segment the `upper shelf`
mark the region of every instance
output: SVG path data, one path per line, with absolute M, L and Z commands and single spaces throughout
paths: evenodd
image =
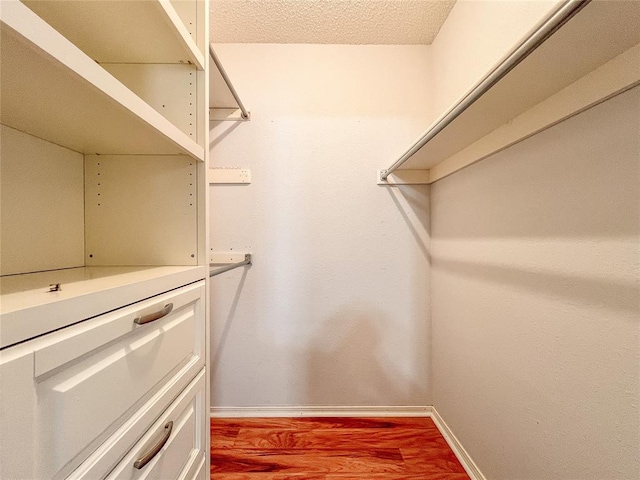
M 117 154 L 186 154 L 198 160 L 204 160 L 204 149 L 121 83 L 94 61 L 23 4 L 16 1 L 4 1 L 0 11 L 1 99 L 0 122 L 16 129 L 82 153 Z M 90 2 L 62 2 L 67 3 L 94 3 Z
M 204 70 L 204 56 L 170 1 L 166 0 L 127 1 L 101 0 L 97 1 L 41 0 L 22 0 L 25 4 L 50 25 L 97 62 L 104 63 L 192 63 L 200 70 Z
M 397 172 L 398 179 L 389 175 L 389 183 L 403 183 L 399 178 L 404 170 L 429 170 L 426 183 L 430 183 L 469 165 L 640 83 L 640 2 L 605 2 L 593 1 L 585 6 L 476 100 L 464 107 L 479 90 L 489 74 L 433 123 L 413 145 L 419 145 L 422 139 L 428 139 L 427 143 L 406 159 Z M 505 66 L 503 61 L 493 71 Z M 513 55 L 516 49 L 504 59 Z

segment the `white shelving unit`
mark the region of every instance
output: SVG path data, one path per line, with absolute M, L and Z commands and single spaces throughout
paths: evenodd
M 0 120 L 3 124 L 78 152 L 89 154 L 186 154 L 199 161 L 204 161 L 204 148 L 180 130 L 162 115 L 110 74 L 90 57 L 19 1 L 9 1 L 2 4 L 2 107 Z
M 0 1 L 0 246 L 0 436 L 13 441 L 0 443 L 0 478 L 104 478 L 113 470 L 153 478 L 203 478 L 208 470 L 208 360 L 209 356 L 207 288 L 208 276 L 208 59 L 203 53 L 208 45 L 208 0 L 78 1 Z M 151 461 L 138 462 L 168 421 L 177 426 Z
M 200 70 L 204 70 L 204 38 L 201 25 L 197 25 L 196 6 L 195 2 L 173 2 L 166 0 L 142 1 L 135 2 L 109 1 L 25 0 L 23 3 L 71 42 L 99 63 L 151 63 L 158 64 L 191 63 Z M 182 18 L 175 8 L 186 7 Z
M 51 299 L 49 307 L 61 300 L 88 301 L 100 292 L 103 276 L 136 290 L 136 277 L 143 283 L 155 277 L 157 286 L 176 288 L 185 278 L 166 269 L 176 268 L 205 279 L 206 252 L 206 147 L 208 138 L 208 112 L 203 101 L 208 95 L 208 62 L 203 52 L 208 43 L 206 2 L 157 0 L 141 2 L 84 1 L 80 2 L 6 0 L 0 6 L 2 174 L 2 220 L 0 346 L 29 338 L 8 331 L 9 318 L 42 303 L 42 295 Z M 49 283 L 62 283 L 62 293 L 48 293 Z M 26 329 L 38 335 L 49 327 Z M 161 281 L 164 276 L 175 279 L 174 283 Z
M 379 184 L 431 183 L 487 157 L 492 154 L 633 87 L 640 83 L 640 2 L 605 2 L 593 1 L 585 6 L 507 74 L 458 115 L 388 177 L 388 181 L 379 180 L 384 170 L 378 172 Z M 483 83 L 483 78 L 430 126 L 416 142 L 441 126 L 443 121 L 469 96 Z M 502 61 L 493 70 L 501 67 Z

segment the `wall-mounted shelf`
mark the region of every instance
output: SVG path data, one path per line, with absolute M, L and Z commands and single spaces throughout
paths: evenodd
M 507 64 L 525 43 L 540 34 L 541 27 L 536 28 L 488 74 L 428 128 L 412 146 L 388 170 L 382 170 L 377 177 L 385 179 L 390 170 L 428 170 L 425 183 L 431 183 L 472 164 L 628 89 L 640 84 L 640 2 L 589 2 L 568 0 L 541 25 L 550 23 L 562 10 L 579 9 L 556 31 L 542 36 L 539 44 L 511 67 Z M 502 68 L 507 71 L 492 84 L 491 75 Z M 387 185 L 403 184 L 396 181 Z
M 251 115 L 244 105 L 223 66 L 213 47 L 210 44 L 209 49 L 210 57 L 216 68 L 211 70 L 210 75 L 210 122 L 229 121 L 251 121 Z
M 0 11 L 2 70 L 1 123 L 81 153 L 119 154 L 185 154 L 202 161 L 204 157 L 204 149 L 185 134 L 24 5 L 16 1 L 4 2 Z
M 101 63 L 192 63 L 200 70 L 204 70 L 204 56 L 171 2 L 167 0 L 127 1 L 112 1 L 24 0 L 25 4 L 39 16 L 93 59 Z

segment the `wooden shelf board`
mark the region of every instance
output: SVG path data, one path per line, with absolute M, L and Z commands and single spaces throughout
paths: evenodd
M 207 274 L 207 266 L 163 266 L 161 267 L 83 267 L 0 277 L 0 349 L 5 347 L 66 326 L 71 322 L 92 317 L 151 296 L 163 291 L 167 291 L 205 278 Z M 61 283 L 61 291 L 48 293 L 48 286 L 55 283 Z
M 41 0 L 24 0 L 23 2 L 39 16 L 93 59 L 101 63 L 192 63 L 200 70 L 204 70 L 204 57 L 169 0 L 124 1 L 102 0 L 95 1 Z
M 82 153 L 117 154 L 186 154 L 198 160 L 204 160 L 204 149 L 132 92 L 20 2 L 5 2 L 2 11 L 0 50 L 2 64 L 0 81 L 2 85 L 0 122 L 11 127 Z
M 640 42 L 640 2 L 591 2 L 580 12 L 466 110 L 439 134 L 402 165 L 403 170 L 432 169 L 481 139 L 511 122 L 520 115 L 531 110 L 536 106 L 618 56 L 631 49 Z M 431 175 L 430 181 L 435 181 L 443 175 Z

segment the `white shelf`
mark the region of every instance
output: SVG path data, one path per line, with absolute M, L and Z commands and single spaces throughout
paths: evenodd
M 210 121 L 214 122 L 225 121 L 250 121 L 250 112 L 246 109 L 219 58 L 215 52 L 211 44 L 209 50 L 210 57 L 215 68 L 211 68 L 209 82 L 209 99 Z
M 0 277 L 0 349 L 5 347 L 66 326 L 80 319 L 86 319 L 140 300 L 205 278 L 207 274 L 207 266 L 163 266 L 161 267 L 83 267 L 19 275 Z M 57 292 L 49 292 L 49 284 L 61 283 L 61 290 Z
M 640 83 L 640 2 L 603 2 L 593 1 L 585 7 L 489 90 L 473 103 L 399 168 L 398 173 L 402 170 L 429 170 L 429 184 L 492 154 Z M 437 120 L 427 131 L 438 125 Z
M 1 123 L 81 153 L 120 154 L 186 154 L 200 161 L 204 161 L 204 149 L 132 92 L 89 57 L 19 1 L 2 2 L 0 17 L 2 21 L 0 43 L 2 67 L 0 80 L 2 87 L 0 119 Z
M 22 0 L 25 4 L 50 25 L 97 62 L 104 63 L 192 63 L 200 70 L 204 70 L 204 55 L 198 48 L 185 25 L 169 0 L 124 1 L 102 0 L 97 1 L 39 0 Z

